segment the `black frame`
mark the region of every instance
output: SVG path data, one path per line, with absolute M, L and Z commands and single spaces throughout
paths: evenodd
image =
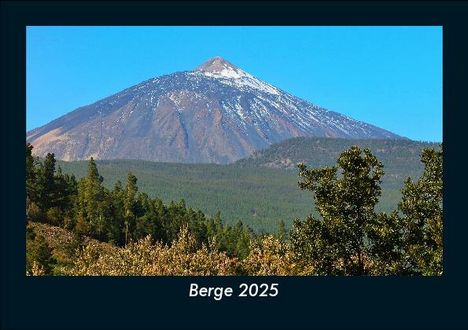
M 269 328 L 463 328 L 467 326 L 466 310 L 467 272 L 464 235 L 468 232 L 465 211 L 461 208 L 465 198 L 463 153 L 467 110 L 463 99 L 465 95 L 468 58 L 466 40 L 468 9 L 467 3 L 430 1 L 424 2 L 300 2 L 294 1 L 215 2 L 205 1 L 139 2 L 135 1 L 92 2 L 1 2 L 2 77 L 1 114 L 2 175 L 1 235 L 2 263 L 2 329 L 40 328 L 110 328 L 114 329 L 161 328 Z M 25 277 L 25 191 L 24 187 L 25 97 L 26 29 L 27 25 L 432 25 L 443 26 L 443 60 L 444 220 L 444 275 L 440 277 L 134 277 L 130 278 L 112 277 Z M 238 287 L 239 283 L 279 283 L 280 294 L 274 298 L 227 298 L 220 301 L 204 298 L 188 298 L 188 288 L 193 281 L 201 285 Z

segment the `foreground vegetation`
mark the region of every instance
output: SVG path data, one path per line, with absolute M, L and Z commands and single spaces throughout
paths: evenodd
M 336 165 L 316 169 L 299 164 L 300 189 L 312 191 L 317 215 L 310 215 L 304 221 L 296 220 L 289 232 L 283 222 L 275 234 L 257 234 L 240 222 L 234 226 L 223 223 L 219 214 L 212 217 L 187 207 L 183 201 L 166 205 L 159 199 L 138 191 L 137 179 L 132 173 L 128 173 L 126 185 L 117 182 L 112 189 L 105 188 L 94 159 L 89 160 L 87 175 L 78 181 L 73 175 L 63 174 L 60 168 L 56 169 L 54 156 L 50 153 L 42 162 L 32 156 L 32 146 L 26 145 L 27 178 L 27 273 L 33 275 L 309 275 L 441 275 L 443 270 L 442 163 L 442 150 L 426 149 L 420 154 L 425 171 L 417 181 L 407 179 L 401 192 L 402 198 L 394 212 L 377 212 L 376 207 L 380 197 L 384 166 L 369 150 L 353 146 L 339 155 Z M 40 232 L 34 222 L 46 223 L 49 228 L 68 233 L 70 237 L 65 244 L 55 244 Z

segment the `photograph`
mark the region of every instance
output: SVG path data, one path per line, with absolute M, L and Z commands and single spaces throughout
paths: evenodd
M 444 272 L 443 151 L 443 26 L 125 26 L 61 26 L 29 25 L 25 27 L 26 114 L 25 151 L 25 270 L 28 280 L 36 276 L 441 276 Z

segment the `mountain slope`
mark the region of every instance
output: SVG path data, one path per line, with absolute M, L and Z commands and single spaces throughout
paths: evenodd
M 380 139 L 350 139 L 310 138 L 300 137 L 290 139 L 273 145 L 266 149 L 257 151 L 250 156 L 234 163 L 234 165 L 245 168 L 256 168 L 260 167 L 292 170 L 297 171 L 297 163 L 303 163 L 313 168 L 336 165 L 336 161 L 341 153 L 353 145 L 357 145 L 362 148 L 369 148 L 374 155 L 383 163 L 385 174 L 383 180 L 383 184 L 388 187 L 400 188 L 405 178 L 409 176 L 416 178 L 422 173 L 423 166 L 420 160 L 421 151 L 425 148 L 440 148 L 440 143 L 414 141 L 403 139 L 398 140 Z
M 148 80 L 90 105 L 79 108 L 41 127 L 27 133 L 27 141 L 34 145 L 34 153 L 42 157 L 48 152 L 53 152 L 57 158 L 65 160 L 98 159 L 139 159 L 157 161 L 192 163 L 229 163 L 249 155 L 255 151 L 293 137 L 310 136 L 352 138 L 380 138 L 396 139 L 401 138 L 390 132 L 325 109 L 298 98 L 256 78 L 221 58 L 217 57 L 208 61 L 193 71 L 179 72 Z

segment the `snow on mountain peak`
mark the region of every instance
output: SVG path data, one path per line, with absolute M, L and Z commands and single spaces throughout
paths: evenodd
M 218 56 L 213 58 L 212 58 L 207 61 L 198 67 L 195 71 L 199 71 L 203 73 L 208 76 L 228 78 L 232 78 L 236 79 L 248 76 L 248 74 L 223 58 Z
M 218 79 L 221 83 L 240 88 L 244 87 L 249 88 L 253 88 L 260 91 L 271 94 L 279 95 L 279 90 L 273 86 L 256 78 L 250 74 L 237 67 L 221 57 L 217 56 L 210 59 L 198 67 L 193 73 L 196 74 L 202 74 L 209 77 Z

